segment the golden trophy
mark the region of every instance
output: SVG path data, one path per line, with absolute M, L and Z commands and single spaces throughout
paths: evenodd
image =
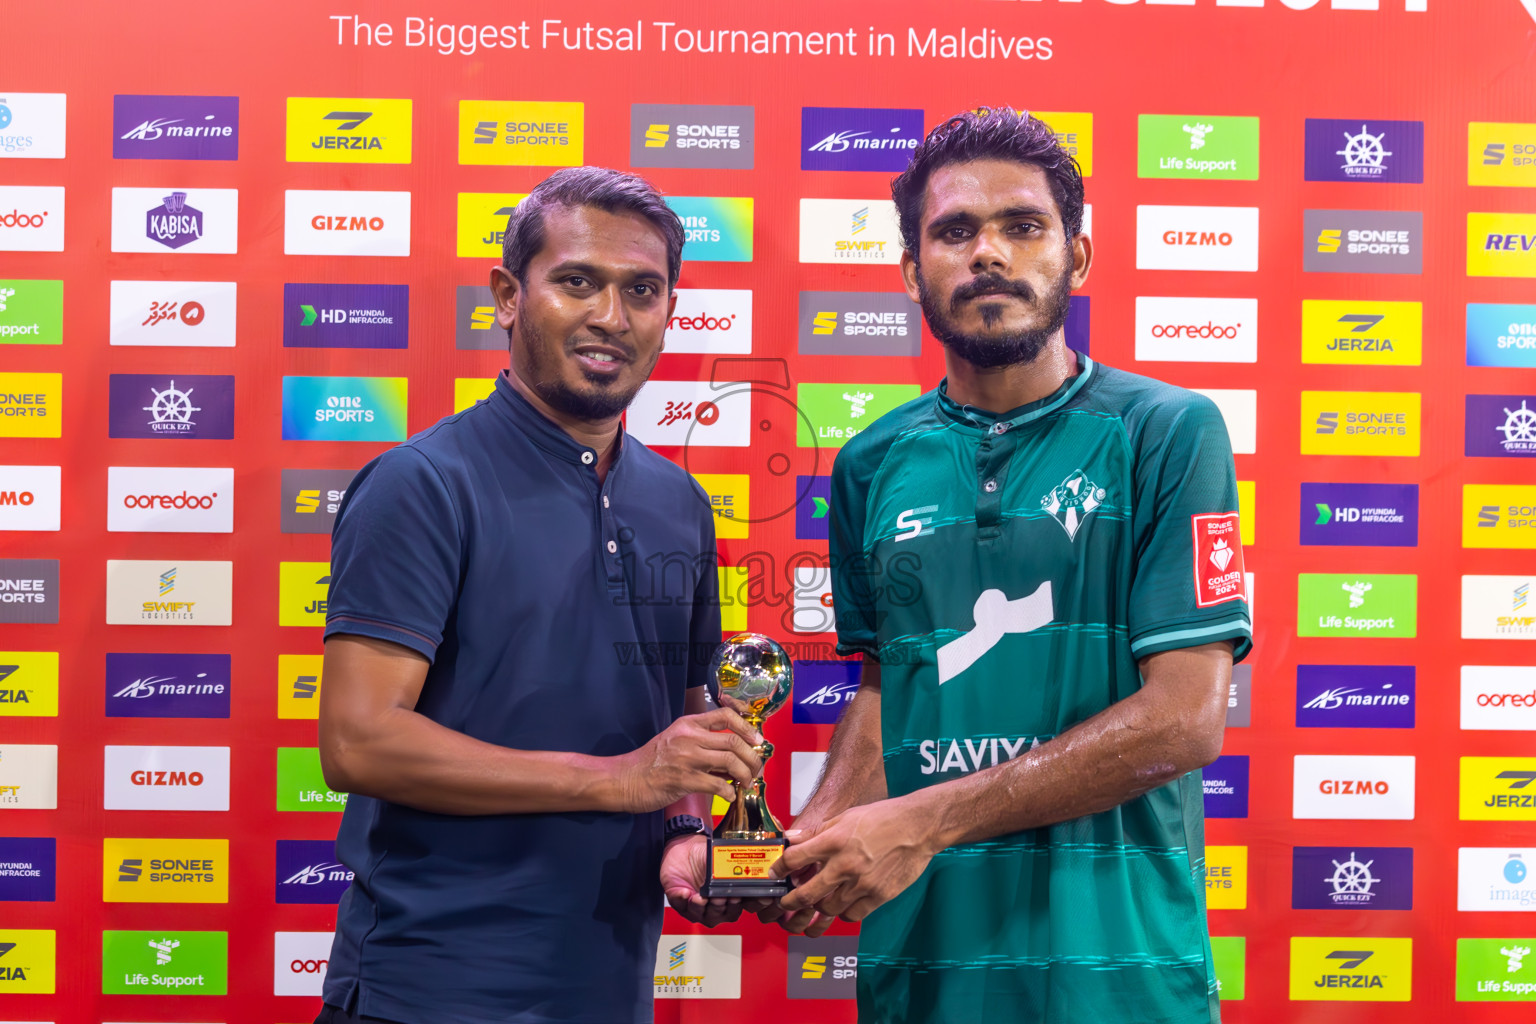
M 772 877 L 771 867 L 781 857 L 787 844 L 783 831 L 767 806 L 761 775 L 745 784 L 734 779 L 735 797 L 708 843 L 710 875 L 700 893 L 707 898 L 776 898 L 789 892 L 791 881 Z M 764 720 L 782 707 L 792 693 L 792 661 L 782 647 L 768 636 L 744 632 L 728 639 L 717 648 L 710 666 L 707 686 L 716 705 L 736 711 L 761 735 Z M 765 764 L 773 752 L 773 745 L 765 741 L 753 749 Z

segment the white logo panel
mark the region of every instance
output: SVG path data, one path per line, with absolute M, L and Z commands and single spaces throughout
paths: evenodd
M 1294 759 L 1293 817 L 1297 819 L 1373 819 L 1412 820 L 1415 815 L 1415 758 L 1410 756 L 1348 755 L 1296 755 Z
M 230 748 L 207 746 L 109 746 L 105 747 L 104 770 L 104 809 L 218 811 L 229 811 Z
M 156 467 L 108 467 L 107 529 L 112 532 L 231 533 L 233 528 L 234 469 L 230 468 Z
M 665 339 L 666 353 L 751 354 L 753 292 L 745 289 L 677 289 L 677 305 L 669 321 Z
M 1137 269 L 1254 272 L 1258 270 L 1258 245 L 1259 211 L 1256 207 L 1172 206 L 1137 206 Z
M 1461 710 L 1460 727 L 1464 730 L 1536 731 L 1536 666 L 1461 666 Z
M 233 254 L 238 252 L 238 190 L 167 186 L 150 188 L 112 188 L 111 248 L 113 252 L 169 254 L 191 253 Z
M 276 932 L 274 936 L 274 996 L 321 996 L 334 936 L 332 932 Z
M 1536 639 L 1536 576 L 1479 576 L 1465 575 L 1461 577 L 1462 595 L 1461 637 L 1465 639 L 1506 639 L 1529 640 Z
M 1254 454 L 1256 450 L 1257 414 L 1256 409 L 1257 390 L 1239 389 L 1190 389 L 1211 399 L 1217 406 L 1223 417 L 1234 454 Z
M 0 158 L 24 158 L 63 159 L 66 155 L 66 93 L 20 93 L 0 93 L 0 107 L 5 110 L 4 127 L 0 127 Z
M 662 934 L 656 955 L 654 997 L 658 999 L 739 999 L 741 992 L 741 936 L 732 935 Z
M 899 265 L 901 250 L 895 203 L 888 199 L 824 199 L 802 198 L 800 202 L 799 263 L 871 264 Z
M 226 626 L 232 623 L 232 561 L 138 560 L 107 560 L 106 619 L 107 624 L 144 625 L 185 625 Z
M 798 565 L 794 567 L 793 584 L 793 632 L 811 634 L 836 631 L 831 589 L 831 572 L 827 567 Z
M 0 809 L 57 809 L 57 777 L 58 749 L 56 745 L 41 745 L 0 743 Z
M 384 256 L 410 256 L 412 193 L 388 191 L 329 191 L 289 190 L 285 192 L 284 253 L 292 255 Z
M 61 522 L 61 466 L 7 465 L 0 467 L 0 531 L 59 531 Z
M 1458 911 L 1536 911 L 1536 849 L 1504 847 L 1458 849 Z
M 192 281 L 145 281 L 115 280 L 110 283 L 110 312 L 109 341 L 112 346 L 232 347 L 236 344 L 236 283 L 230 282 Z
M 62 252 L 64 248 L 65 188 L 49 186 L 0 186 L 0 251 Z
M 751 399 L 747 384 L 732 384 L 719 388 L 703 381 L 670 381 L 653 379 L 643 386 L 629 407 L 625 419 L 625 429 L 646 445 L 675 445 L 745 447 L 750 443 Z
M 1251 363 L 1257 360 L 1257 299 L 1227 298 L 1137 297 L 1135 311 L 1135 358 L 1140 361 L 1160 361 Z

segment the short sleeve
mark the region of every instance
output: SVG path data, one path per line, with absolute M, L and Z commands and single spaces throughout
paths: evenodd
M 837 640 L 836 653 L 843 658 L 857 653 L 878 658 L 878 641 L 874 578 L 879 568 L 864 549 L 867 501 L 873 472 L 860 457 L 860 446 L 851 444 L 841 449 L 833 465 L 830 487 L 829 548 Z
M 1219 409 L 1205 396 L 1183 391 L 1176 399 L 1163 401 L 1148 414 L 1136 442 L 1134 535 L 1136 539 L 1129 619 L 1131 647 L 1135 657 L 1225 640 L 1234 641 L 1234 661 L 1241 660 L 1252 647 L 1252 628 L 1240 534 L 1238 497 L 1230 441 Z
M 402 644 L 433 660 L 458 595 L 462 556 L 459 518 L 446 483 L 427 457 L 409 446 L 389 450 L 363 468 L 351 484 L 332 532 L 331 572 L 325 638 L 344 633 L 366 636 Z

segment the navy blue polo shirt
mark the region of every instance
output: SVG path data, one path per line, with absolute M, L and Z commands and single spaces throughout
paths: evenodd
M 617 756 L 645 744 L 683 712 L 685 689 L 703 683 L 708 658 L 721 638 L 713 523 L 708 498 L 686 472 L 625 434 L 604 483 L 595 476 L 596 454 L 538 413 L 502 376 L 490 397 L 424 431 L 369 463 L 354 479 L 335 523 L 326 635 L 357 634 L 402 644 L 432 660 L 415 711 L 453 730 L 509 748 Z M 355 794 L 349 798 L 338 836 L 338 856 L 356 875 L 341 902 L 324 994 L 326 1002 L 378 1017 L 413 1024 L 505 1024 L 509 1022 L 651 1022 L 654 965 L 661 924 L 662 814 L 567 813 L 460 816 L 429 813 Z

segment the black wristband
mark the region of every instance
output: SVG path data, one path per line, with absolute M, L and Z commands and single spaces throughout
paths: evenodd
M 678 815 L 666 820 L 664 831 L 664 845 L 677 838 L 687 835 L 700 835 L 709 836 L 711 831 L 704 821 L 694 815 Z

